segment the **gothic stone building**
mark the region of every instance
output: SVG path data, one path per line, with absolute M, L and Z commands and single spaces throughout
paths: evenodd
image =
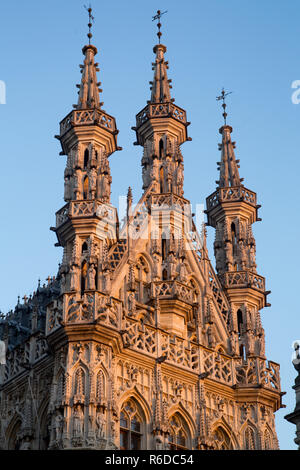
M 231 138 L 232 128 L 225 123 L 221 129 L 219 176 L 216 189 L 207 199 L 207 224 L 215 229 L 214 251 L 216 260 L 216 271 L 208 256 L 205 227 L 198 233 L 183 189 L 184 167 L 181 145 L 189 140 L 186 111 L 175 104 L 167 74 L 166 47 L 159 43 L 154 48 L 153 77 L 150 99 L 136 117 L 136 144 L 142 147 L 143 194 L 134 209 L 130 188 L 127 197 L 127 216 L 123 225 L 119 224 L 117 210 L 110 204 L 111 184 L 109 157 L 118 149 L 116 119 L 102 109 L 95 57 L 97 50 L 92 44 L 84 46 L 78 104 L 60 123 L 59 141 L 66 159 L 64 195 L 65 204 L 56 214 L 56 225 L 52 228 L 63 251 L 63 258 L 57 274 L 7 314 L 0 319 L 0 336 L 6 345 L 6 366 L 1 366 L 0 413 L 0 445 L 3 449 L 278 449 L 273 415 L 281 406 L 279 365 L 266 359 L 264 330 L 261 321 L 260 310 L 267 306 L 265 280 L 256 270 L 255 247 L 252 225 L 259 220 L 256 194 L 243 185 Z

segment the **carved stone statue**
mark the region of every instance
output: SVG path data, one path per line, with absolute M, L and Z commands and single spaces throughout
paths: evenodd
M 105 436 L 105 429 L 106 421 L 104 415 L 101 411 L 98 411 L 96 417 L 96 438 L 99 439 L 103 439 Z
M 91 198 L 93 199 L 95 198 L 96 190 L 97 177 L 97 173 L 95 168 L 92 168 L 89 173 L 89 187 Z
M 88 281 L 88 289 L 93 290 L 95 289 L 95 282 L 96 270 L 93 264 L 91 264 L 88 269 L 87 277 Z
M 179 164 L 179 166 L 177 168 L 176 180 L 177 192 L 178 195 L 181 196 L 183 195 L 183 184 L 184 180 L 183 173 L 183 169 L 182 164 Z
M 81 171 L 80 169 L 76 169 L 74 173 L 73 181 L 73 185 L 75 201 L 81 198 Z
M 69 201 L 71 198 L 71 181 L 69 177 L 65 177 L 64 180 L 65 180 L 64 189 L 64 199 L 65 201 Z
M 78 288 L 78 269 L 73 263 L 70 269 L 70 276 L 71 274 L 70 283 L 70 288 L 72 291 L 76 291 Z
M 61 414 L 60 411 L 57 411 L 54 421 L 55 437 L 56 440 L 59 441 L 61 440 L 63 431 L 64 423 L 64 418 Z
M 155 449 L 158 450 L 163 450 L 164 448 L 164 441 L 162 436 L 156 436 L 155 441 Z
M 74 411 L 73 422 L 73 433 L 74 437 L 82 437 L 83 433 L 83 419 L 84 419 L 82 410 L 80 406 L 77 406 Z
M 245 248 L 242 240 L 241 239 L 238 243 L 238 247 L 239 259 L 241 270 L 245 270 L 247 266 L 247 257 L 245 252 Z

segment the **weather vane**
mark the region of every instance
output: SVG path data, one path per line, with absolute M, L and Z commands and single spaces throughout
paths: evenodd
M 89 16 L 89 24 L 88 22 L 89 33 L 87 35 L 89 39 L 89 46 L 91 43 L 92 34 L 91 31 L 92 25 L 94 22 L 94 16 L 92 14 L 92 9 L 90 4 L 88 8 L 85 4 L 84 7 L 88 12 Z
M 161 24 L 160 19 L 163 14 L 167 13 L 167 11 L 162 12 L 159 10 L 158 10 L 156 15 L 152 17 L 152 21 L 158 20 L 157 27 L 158 27 L 158 31 L 157 35 L 159 40 L 159 45 L 160 43 L 160 39 L 162 35 L 161 30 L 160 32 Z
M 227 115 L 226 110 L 226 106 L 225 99 L 228 95 L 232 93 L 233 92 L 225 92 L 224 88 L 223 88 L 220 96 L 216 97 L 217 102 L 218 101 L 222 100 L 223 101 L 222 105 L 223 111 L 224 109 L 223 115 L 224 119 L 224 123 L 226 126 L 226 119 Z

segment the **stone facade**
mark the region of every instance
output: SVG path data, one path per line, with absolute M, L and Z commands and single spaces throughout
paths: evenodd
M 181 145 L 188 140 L 186 112 L 171 99 L 165 56 L 166 46 L 159 44 L 154 47 L 153 77 L 151 98 L 136 118 L 136 144 L 143 147 L 142 161 L 143 193 L 137 206 L 133 208 L 130 188 L 127 197 L 127 216 L 123 226 L 119 224 L 117 210 L 110 204 L 111 182 L 109 156 L 118 149 L 116 120 L 102 109 L 97 79 L 96 46 L 88 45 L 83 48 L 84 59 L 77 106 L 61 121 L 58 138 L 67 161 L 64 176 L 66 205 L 56 213 L 56 226 L 52 228 L 63 251 L 63 258 L 56 277 L 52 278 L 0 320 L 0 336 L 6 342 L 7 354 L 6 366 L 1 366 L 0 417 L 0 445 L 2 449 L 238 449 L 278 449 L 273 415 L 281 406 L 279 365 L 266 359 L 264 331 L 259 311 L 266 306 L 265 278 L 257 274 L 252 224 L 258 220 L 256 194 L 245 188 L 240 177 L 231 136 L 232 128 L 225 124 L 221 129 L 220 176 L 216 190 L 207 200 L 208 224 L 215 228 L 216 273 L 210 261 L 206 245 L 206 228 L 199 235 L 193 221 L 190 204 L 184 197 L 184 164 Z

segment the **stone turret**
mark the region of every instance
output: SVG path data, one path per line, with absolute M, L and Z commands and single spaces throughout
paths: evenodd
M 239 354 L 264 356 L 264 334 L 261 323 L 259 310 L 268 305 L 266 299 L 265 278 L 257 274 L 255 257 L 256 245 L 252 230 L 252 224 L 260 220 L 257 214 L 258 208 L 256 194 L 244 186 L 239 174 L 239 161 L 235 156 L 235 142 L 231 140 L 232 127 L 225 123 L 219 130 L 223 141 L 218 145 L 221 152 L 221 158 L 218 163 L 219 171 L 219 178 L 216 191 L 206 199 L 208 224 L 216 229 L 215 233 L 214 252 L 216 260 L 216 268 L 220 281 L 224 288 L 230 302 L 232 319 L 232 335 L 239 339 L 235 343 L 239 343 Z

